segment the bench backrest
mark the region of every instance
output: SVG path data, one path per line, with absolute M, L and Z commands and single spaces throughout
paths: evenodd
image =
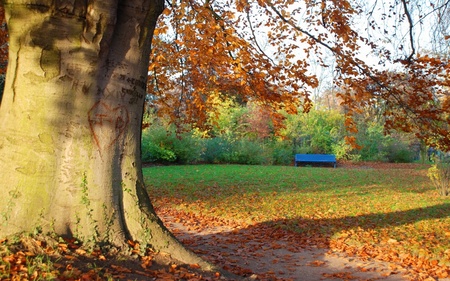
M 304 162 L 336 162 L 336 158 L 335 155 L 331 154 L 296 154 L 295 157 L 295 161 Z

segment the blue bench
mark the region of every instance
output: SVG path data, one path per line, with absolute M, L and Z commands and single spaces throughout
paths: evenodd
M 335 169 L 337 163 L 335 155 L 329 154 L 296 154 L 295 157 L 295 166 L 298 166 L 299 163 L 311 164 L 312 163 L 329 163 L 333 164 Z

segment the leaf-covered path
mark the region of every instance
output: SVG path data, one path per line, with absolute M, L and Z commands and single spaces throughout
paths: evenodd
M 302 280 L 306 281 L 327 280 L 388 280 L 392 281 L 409 280 L 407 271 L 396 264 L 348 256 L 342 253 L 332 252 L 324 245 L 317 241 L 305 239 L 296 234 L 279 229 L 275 229 L 267 225 L 257 225 L 250 227 L 242 228 L 229 222 L 207 220 L 191 214 L 181 213 L 171 209 L 159 209 L 159 214 L 167 226 L 185 245 L 204 258 L 229 271 L 257 280 Z

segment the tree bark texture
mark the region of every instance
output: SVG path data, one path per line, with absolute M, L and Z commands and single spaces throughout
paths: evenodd
M 0 235 L 5 236 L 24 231 L 32 231 L 36 228 L 78 238 L 86 242 L 106 241 L 122 246 L 127 239 L 148 243 L 156 249 L 168 252 L 176 259 L 202 262 L 181 247 L 177 241 L 163 226 L 154 212 L 145 189 L 141 166 L 140 153 L 141 123 L 146 90 L 147 72 L 152 35 L 157 19 L 163 8 L 163 0 L 5 0 L 4 4 L 10 39 L 9 60 L 4 96 L 0 108 L 0 163 L 2 195 L 0 199 Z

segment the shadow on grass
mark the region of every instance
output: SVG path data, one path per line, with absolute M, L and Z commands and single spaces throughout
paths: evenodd
M 356 228 L 369 229 L 381 228 L 389 226 L 398 226 L 417 222 L 430 219 L 441 219 L 450 217 L 450 203 L 445 203 L 422 208 L 413 209 L 402 211 L 397 211 L 386 213 L 376 213 L 336 218 L 328 218 L 306 219 L 304 218 L 282 219 L 266 223 L 273 227 L 280 227 L 295 231 L 300 233 L 307 232 L 332 236 L 334 234 L 343 230 L 348 230 Z
M 339 218 L 307 219 L 302 218 L 282 219 L 257 224 L 241 229 L 232 229 L 225 227 L 208 225 L 206 218 L 194 216 L 190 213 L 183 221 L 183 214 L 174 213 L 164 218 L 168 226 L 185 245 L 204 258 L 233 272 L 245 276 L 256 274 L 263 280 L 285 280 L 277 277 L 292 278 L 287 280 L 332 280 L 340 276 L 344 279 L 362 278 L 365 280 L 381 278 L 385 280 L 408 280 L 402 276 L 407 273 L 406 269 L 393 270 L 389 264 L 379 261 L 365 261 L 357 259 L 349 259 L 338 254 L 330 254 L 326 252 L 333 235 L 341 231 L 361 228 L 366 230 L 391 226 L 399 226 L 430 219 L 442 219 L 450 216 L 450 204 L 446 203 L 428 207 L 388 213 L 371 214 Z M 170 216 L 178 216 L 175 223 Z

